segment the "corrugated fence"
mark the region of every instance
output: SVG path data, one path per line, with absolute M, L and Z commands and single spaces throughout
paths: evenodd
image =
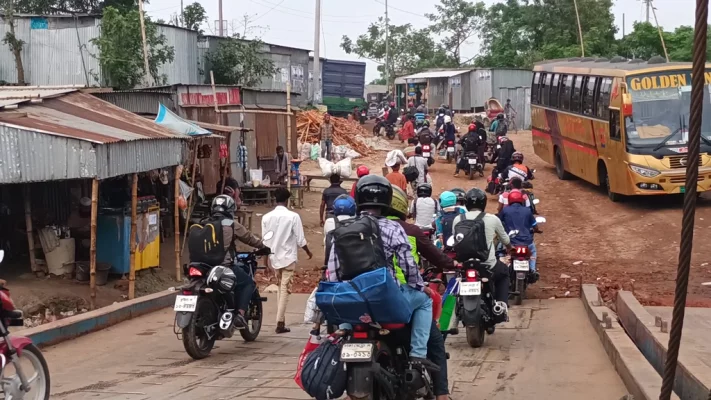
M 531 125 L 530 96 L 530 87 L 518 87 L 514 88 L 499 88 L 499 99 L 510 99 L 513 107 L 516 112 L 515 121 L 518 129 L 530 129 Z M 501 100 L 503 106 L 505 104 L 505 100 Z

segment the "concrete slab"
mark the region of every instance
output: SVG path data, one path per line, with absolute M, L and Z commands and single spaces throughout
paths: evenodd
M 597 333 L 611 361 L 629 392 L 637 399 L 652 400 L 658 398 L 661 388 L 661 377 L 650 364 L 636 346 L 619 323 L 616 314 L 608 308 L 603 306 L 596 286 L 591 284 L 582 285 L 582 299 L 590 322 Z M 672 393 L 672 399 L 679 399 L 676 395 Z
M 52 400 L 149 400 L 286 399 L 300 400 L 309 398 L 293 381 L 296 363 L 308 335 L 308 327 L 301 325 L 306 296 L 294 295 L 289 304 L 287 321 L 293 332 L 283 335 L 274 334 L 275 297 L 269 294 L 269 300 L 265 305 L 265 325 L 256 343 L 244 343 L 239 336 L 219 343 L 209 358 L 194 362 L 185 353 L 181 342 L 172 334 L 173 311 L 166 309 L 45 349 L 45 354 L 52 373 Z M 450 389 L 454 400 L 477 399 L 502 400 L 536 399 L 560 400 L 573 398 L 583 400 L 617 399 L 627 392 L 607 359 L 603 349 L 586 320 L 581 302 L 577 299 L 543 301 L 532 301 L 511 310 L 512 320 L 487 339 L 484 348 L 474 350 L 467 345 L 464 334 L 448 337 Z
M 708 333 L 711 326 L 711 310 L 699 308 L 687 308 L 686 313 L 675 379 L 674 390 L 681 399 L 702 399 L 707 398 L 711 387 L 711 347 L 708 343 Z M 621 322 L 640 350 L 659 374 L 663 373 L 664 365 L 669 338 L 669 334 L 662 331 L 655 323 L 655 317 L 661 317 L 671 326 L 672 307 L 645 307 L 640 304 L 631 292 L 623 291 L 618 292 L 617 307 Z

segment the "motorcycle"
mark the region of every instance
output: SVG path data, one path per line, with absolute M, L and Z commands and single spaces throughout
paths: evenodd
M 527 297 L 526 292 L 528 285 L 535 283 L 537 279 L 536 275 L 530 271 L 530 259 L 531 255 L 528 246 L 518 246 L 513 246 L 507 265 L 508 263 L 510 270 L 509 274 L 511 282 L 510 298 L 513 298 L 513 305 L 521 305 L 523 300 Z M 538 216 L 535 221 L 539 224 L 546 223 L 546 218 Z
M 478 158 L 478 153 L 474 151 L 474 152 L 469 151 L 464 154 L 464 158 L 466 162 L 468 170 L 469 180 L 473 180 L 475 172 L 478 172 L 479 176 L 482 177 L 484 176 L 484 167 Z
M 395 130 L 393 125 L 391 124 L 385 123 L 384 125 L 386 137 L 390 140 L 393 140 L 395 137 Z
M 31 339 L 20 336 L 10 336 L 9 327 L 16 326 L 23 326 L 24 320 L 22 311 L 16 309 L 8 289 L 4 287 L 4 280 L 0 286 L 0 335 L 3 339 L 0 343 L 0 383 L 4 399 L 46 400 L 50 399 L 50 376 L 47 363 L 40 350 L 33 344 Z M 4 257 L 4 251 L 0 249 L 0 263 Z M 15 373 L 10 376 L 7 366 L 12 365 L 11 371 Z M 27 371 L 30 364 L 35 371 Z
M 174 332 L 179 339 L 181 335 L 185 350 L 192 358 L 197 360 L 206 358 L 210 353 L 216 341 L 231 338 L 236 330 L 232 322 L 234 310 L 228 309 L 227 296 L 234 296 L 233 288 L 234 282 L 226 282 L 221 279 L 221 266 L 213 266 L 202 263 L 192 262 L 183 266 L 185 276 L 189 279 L 189 283 L 177 289 L 181 294 L 177 295 L 174 306 L 175 315 Z M 241 336 L 247 342 L 255 341 L 261 329 L 263 314 L 262 303 L 267 301 L 267 297 L 261 297 L 256 287 L 244 318 L 248 324 L 247 328 L 239 330 Z M 235 268 L 242 268 L 247 271 L 252 279 L 258 268 L 257 257 L 268 255 L 269 249 L 259 249 L 251 252 L 235 252 Z M 268 232 L 263 239 L 268 240 L 273 236 L 273 232 Z
M 352 399 L 404 400 L 409 399 L 434 398 L 432 378 L 429 370 L 420 364 L 414 364 L 409 359 L 411 329 L 405 324 L 358 324 L 349 329 L 340 331 L 343 338 L 341 352 L 341 360 L 345 365 L 347 376 L 347 395 Z

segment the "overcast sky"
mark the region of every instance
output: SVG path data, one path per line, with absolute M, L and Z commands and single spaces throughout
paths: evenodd
M 234 31 L 242 33 L 244 29 L 244 15 L 248 15 L 252 31 L 248 36 L 259 36 L 266 42 L 313 50 L 314 43 L 314 19 L 315 0 L 223 0 L 223 17 L 227 22 L 229 35 Z M 358 60 L 358 56 L 346 54 L 339 46 L 343 34 L 354 38 L 365 31 L 370 23 L 385 12 L 384 0 L 364 0 L 356 1 L 334 0 L 322 0 L 321 57 L 346 60 Z M 654 0 L 659 22 L 667 31 L 682 25 L 694 25 L 695 0 Z M 430 23 L 423 14 L 434 11 L 434 0 L 389 0 L 390 18 L 393 24 L 409 23 L 424 27 Z M 645 19 L 645 5 L 639 0 L 614 0 L 613 11 L 619 31 L 618 36 L 622 33 L 622 16 L 625 15 L 626 32 L 631 31 L 633 22 Z M 146 7 L 148 14 L 154 18 L 170 19 L 171 15 L 180 11 L 180 0 L 151 0 Z M 215 22 L 218 18 L 218 0 L 199 0 L 208 13 L 210 23 L 202 28 L 208 33 L 215 31 Z M 468 59 L 476 55 L 479 50 L 479 42 L 474 38 L 463 50 L 461 59 Z M 376 64 L 366 60 L 368 64 L 366 75 L 368 81 L 377 78 Z M 483 0 L 488 4 L 494 4 L 497 0 Z M 192 0 L 184 0 L 186 6 Z

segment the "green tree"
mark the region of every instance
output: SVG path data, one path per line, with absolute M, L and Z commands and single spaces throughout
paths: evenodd
M 185 28 L 197 31 L 201 34 L 204 32 L 200 29 L 200 25 L 207 20 L 207 14 L 205 10 L 201 4 L 196 2 L 186 6 L 183 11 L 181 17 L 182 24 Z
M 386 78 L 381 77 L 373 80 L 368 84 L 371 85 L 386 85 L 387 83 L 385 79 Z
M 473 3 L 466 0 L 440 0 L 440 4 L 435 4 L 436 14 L 425 14 L 434 23 L 429 27 L 430 31 L 441 37 L 440 45 L 443 50 L 453 59 L 456 64 L 460 64 L 461 60 L 461 48 L 477 31 L 481 29 L 486 13 L 486 6 L 483 2 Z
M 142 41 L 138 9 L 123 13 L 112 7 L 108 7 L 104 10 L 101 25 L 101 36 L 92 40 L 99 50 L 97 57 L 100 62 L 104 76 L 106 85 L 122 89 L 127 89 L 135 87 L 140 84 L 145 74 L 144 67 Z M 159 66 L 174 61 L 174 47 L 166 45 L 166 37 L 158 32 L 157 27 L 146 16 L 145 25 L 146 39 L 148 47 L 149 72 L 155 84 L 165 84 L 166 77 L 158 73 Z
M 77 13 L 88 13 L 90 14 L 101 13 L 104 8 L 112 7 L 123 13 L 138 8 L 136 0 L 16 0 L 18 12 L 36 14 L 51 14 L 62 13 L 66 14 Z
M 2 40 L 2 42 L 8 46 L 14 57 L 17 75 L 17 82 L 20 86 L 25 84 L 24 69 L 21 55 L 25 42 L 22 40 L 17 38 L 15 33 L 14 4 L 13 0 L 5 0 L 2 8 L 3 14 L 2 18 L 9 27 L 9 29 Z
M 261 49 L 264 44 L 259 40 L 254 40 L 248 41 L 235 38 L 231 38 L 219 44 L 217 51 L 207 53 L 206 60 L 210 64 L 217 84 L 232 84 L 253 87 L 259 85 L 264 77 L 273 75 L 279 71 L 275 66 L 273 61 L 261 54 Z
M 415 29 L 409 24 L 389 27 L 390 58 L 389 62 L 388 75 L 391 79 L 395 76 L 418 72 L 426 68 L 456 66 L 456 61 L 439 48 L 435 44 L 427 29 Z M 357 37 L 355 41 L 346 36 L 342 36 L 341 47 L 347 54 L 355 54 L 362 58 L 371 60 L 379 64 L 378 69 L 381 74 L 385 73 L 386 50 L 385 29 L 385 22 L 382 17 L 376 22 L 371 24 L 366 33 Z

